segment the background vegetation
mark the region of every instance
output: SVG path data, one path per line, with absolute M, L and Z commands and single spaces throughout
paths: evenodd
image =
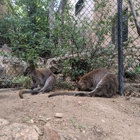
M 100 13 L 97 14 L 95 19 L 91 23 L 86 17 L 79 21 L 71 12 L 72 8 L 73 8 L 69 2 L 61 7 L 59 2 L 57 1 L 53 4 L 53 0 L 17 0 L 13 3 L 10 3 L 9 10 L 4 17 L 0 19 L 0 37 L 6 38 L 9 42 L 9 44 L 13 51 L 13 55 L 17 56 L 21 59 L 27 61 L 31 59 L 38 61 L 38 57 L 42 57 L 47 60 L 48 58 L 69 55 L 73 55 L 74 57 L 63 62 L 64 70 L 63 68 L 63 73 L 71 76 L 74 78 L 85 73 L 94 68 L 101 67 L 106 67 L 113 68 L 117 70 L 117 48 L 112 42 L 111 38 L 112 28 L 117 20 L 116 12 L 114 9 L 114 15 L 112 14 L 110 15 L 108 14 L 112 7 L 107 3 L 111 2 L 109 0 L 101 1 L 100 2 L 95 0 L 95 7 L 94 12 Z M 124 44 L 125 49 L 126 49 L 133 44 L 133 37 L 130 37 Z M 129 21 L 132 23 L 131 26 L 135 27 L 131 12 L 128 12 Z M 131 63 L 126 64 L 125 68 L 132 67 L 133 63 L 136 59 L 131 59 Z M 134 65 L 138 67 L 138 64 Z M 103 10 L 106 8 L 108 10 Z M 125 54 L 124 57 L 126 59 Z M 71 67 L 71 69 L 68 68 Z

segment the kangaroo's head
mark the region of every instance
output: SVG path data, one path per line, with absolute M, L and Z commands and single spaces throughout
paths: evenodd
M 77 85 L 78 89 L 83 91 L 87 89 L 87 87 L 86 83 L 80 81 L 76 83 L 78 84 Z
M 30 75 L 34 72 L 35 68 L 34 62 L 31 60 L 29 61 L 29 65 L 26 69 L 24 73 L 23 71 L 24 76 L 26 76 Z

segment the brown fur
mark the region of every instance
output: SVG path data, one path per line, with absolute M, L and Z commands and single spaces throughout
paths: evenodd
M 79 90 L 84 91 L 89 91 L 93 90 L 105 74 L 109 72 L 109 70 L 105 68 L 97 68 L 99 69 L 95 69 L 90 72 L 86 74 L 82 77 L 80 79 L 78 83 L 77 84 Z
M 111 73 L 108 73 L 100 80 L 95 89 L 90 92 L 86 93 L 79 93 L 75 95 L 78 96 L 86 96 L 93 97 L 91 96 L 106 97 L 111 97 L 117 93 L 118 87 L 118 79 L 116 75 Z
M 96 69 L 83 76 L 79 81 L 78 83 L 79 89 L 84 90 L 85 88 L 85 91 L 68 91 L 54 92 L 47 97 L 51 97 L 59 95 L 66 95 L 83 96 L 87 96 L 91 97 L 94 96 L 98 96 L 111 97 L 117 93 L 118 85 L 118 80 L 116 75 L 111 73 L 107 69 L 103 68 L 104 69 Z M 86 92 L 86 90 L 92 89 L 90 88 L 95 88 L 90 92 Z
M 51 91 L 54 87 L 56 82 L 56 78 L 54 74 L 50 71 L 50 69 L 45 68 L 41 68 L 39 69 L 35 68 L 33 61 L 30 61 L 30 64 L 26 69 L 24 73 L 24 76 L 29 76 L 27 75 L 31 76 L 33 83 L 33 85 L 31 87 L 32 90 L 24 90 L 22 89 L 19 93 L 19 95 L 22 99 L 23 97 L 23 95 L 21 94 L 30 93 L 35 94 L 47 92 Z

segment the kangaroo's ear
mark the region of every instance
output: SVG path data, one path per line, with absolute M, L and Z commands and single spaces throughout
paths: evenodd
M 34 66 L 34 64 L 33 60 L 29 60 L 29 64 L 30 66 Z

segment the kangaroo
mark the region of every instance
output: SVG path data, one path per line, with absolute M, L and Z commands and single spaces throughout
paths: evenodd
M 107 98 L 111 97 L 117 93 L 118 87 L 118 79 L 116 75 L 112 73 L 108 72 L 110 73 L 105 74 L 103 77 L 96 86 L 95 89 L 90 92 L 86 93 L 78 93 L 74 95 L 79 96 L 87 96 L 91 97 L 96 96 L 101 97 L 101 96 L 105 97 L 109 97 Z
M 82 96 L 89 96 L 87 97 L 97 96 L 102 97 L 100 96 L 107 97 L 111 97 L 117 93 L 118 85 L 118 80 L 116 75 L 111 73 L 108 69 L 104 68 L 100 68 L 92 71 L 87 74 L 86 74 L 82 77 L 80 79 L 77 85 L 78 85 L 79 90 L 82 90 L 80 91 L 63 91 L 57 92 L 53 92 L 47 97 L 51 97 L 59 95 L 65 95 Z M 90 90 L 92 91 L 88 92 L 86 92 Z
M 95 69 L 81 77 L 77 84 L 79 90 L 84 91 L 90 91 L 94 89 L 99 82 L 103 77 L 105 74 L 109 72 L 109 70 L 105 68 L 97 68 L 99 69 Z
M 23 94 L 28 93 L 36 94 L 41 93 L 47 92 L 51 91 L 54 87 L 56 83 L 56 78 L 54 74 L 52 73 L 50 69 L 44 68 L 38 68 L 40 69 L 35 68 L 34 62 L 32 60 L 29 62 L 29 66 L 28 66 L 23 74 L 25 75 L 23 76 L 31 76 L 33 83 L 31 87 L 31 90 L 22 89 L 19 93 L 20 98 L 23 98 Z

